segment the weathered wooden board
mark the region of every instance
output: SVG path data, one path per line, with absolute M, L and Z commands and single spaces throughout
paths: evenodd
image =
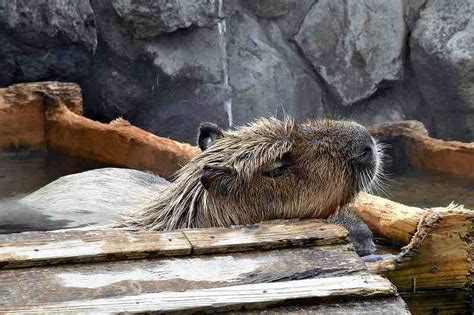
M 249 252 L 226 254 L 214 256 L 210 255 L 155 259 L 148 259 L 102 263 L 66 265 L 46 268 L 42 267 L 6 270 L 0 272 L 0 306 L 7 307 L 78 300 L 84 300 L 159 292 L 166 291 L 180 291 L 194 289 L 201 289 L 225 286 L 316 278 L 368 274 L 364 264 L 348 244 L 335 246 L 286 249 L 257 252 Z
M 16 234 L 0 235 L 0 269 L 59 264 L 59 263 L 84 262 L 169 256 L 195 254 L 253 250 L 262 250 L 274 248 L 283 248 L 291 246 L 309 246 L 335 244 L 344 244 L 348 242 L 347 233 L 344 229 L 336 225 L 325 224 L 318 220 L 305 220 L 303 221 L 287 221 L 269 222 L 256 225 L 238 227 L 230 229 L 211 228 L 207 229 L 185 230 L 173 232 L 134 232 L 118 229 L 105 229 L 99 230 L 75 229 L 50 232 L 28 232 Z
M 288 221 L 274 221 L 251 225 L 246 226 L 234 229 L 223 228 L 207 229 L 183 230 L 186 236 L 192 245 L 194 254 L 203 254 L 225 252 L 279 248 L 294 246 L 317 246 L 333 244 L 344 244 L 348 243 L 347 231 L 343 228 L 337 225 L 330 224 L 317 220 L 292 220 Z
M 365 298 L 370 297 L 390 297 L 396 295 L 396 288 L 386 279 L 376 275 L 353 275 L 337 277 L 299 280 L 279 282 L 232 286 L 218 288 L 189 290 L 181 292 L 165 292 L 141 294 L 132 296 L 126 296 L 119 298 L 109 298 L 89 300 L 71 301 L 6 309 L 0 310 L 4 312 L 43 313 L 75 313 L 80 312 L 84 313 L 139 312 L 193 311 L 214 310 L 228 310 L 244 308 L 260 308 L 277 303 L 307 300 L 314 302 L 331 299 L 340 299 L 348 296 Z
M 191 245 L 182 232 L 164 232 L 160 233 L 144 232 L 130 232 L 116 229 L 92 230 L 64 230 L 53 232 L 33 232 L 5 235 L 0 235 L 0 269 L 14 268 L 32 266 L 49 265 L 72 262 L 85 262 L 124 259 L 186 255 L 191 253 Z

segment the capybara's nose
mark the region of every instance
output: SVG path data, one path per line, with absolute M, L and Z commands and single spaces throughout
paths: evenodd
M 372 140 L 363 143 L 360 147 L 359 154 L 356 159 L 357 163 L 363 167 L 367 167 L 371 166 L 374 160 L 374 145 Z

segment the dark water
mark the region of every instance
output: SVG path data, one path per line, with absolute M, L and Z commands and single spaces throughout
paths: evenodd
M 452 202 L 464 205 L 465 208 L 474 209 L 474 178 L 468 178 L 418 170 L 410 170 L 403 174 L 391 177 L 386 183 L 389 194 L 385 195 L 381 193 L 379 195 L 404 204 L 423 208 L 430 207 L 441 207 L 449 205 Z
M 95 162 L 74 157 L 51 150 L 44 151 L 28 152 L 0 152 L 0 198 L 5 197 L 12 197 L 32 192 L 62 176 L 89 170 L 100 167 L 105 167 L 105 165 Z

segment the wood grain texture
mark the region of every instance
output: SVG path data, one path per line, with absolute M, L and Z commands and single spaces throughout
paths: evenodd
M 428 170 L 433 170 L 439 172 L 467 177 L 474 177 L 474 142 L 469 143 L 465 143 L 457 141 L 447 141 L 439 139 L 431 138 L 422 123 L 417 121 L 402 121 L 400 122 L 393 122 L 371 127 L 370 132 L 378 139 L 383 142 L 393 144 L 402 151 L 398 153 L 404 156 L 397 156 L 397 163 L 400 160 L 407 161 L 412 167 Z
M 285 249 L 259 252 L 247 252 L 217 255 L 190 256 L 156 259 L 147 259 L 86 264 L 65 265 L 46 268 L 42 267 L 18 269 L 0 271 L 0 304 L 5 308 L 46 303 L 56 303 L 75 300 L 87 300 L 111 297 L 119 298 L 124 296 L 167 291 L 180 291 L 211 288 L 235 285 L 276 282 L 306 279 L 368 274 L 363 262 L 348 245 L 339 245 L 335 246 Z
M 183 230 L 186 236 L 192 245 L 194 254 L 202 254 L 265 249 L 290 247 L 291 246 L 318 246 L 334 244 L 344 244 L 348 243 L 347 231 L 338 225 L 328 224 L 318 220 L 295 220 L 285 221 L 273 221 L 240 227 L 232 229 L 226 228 L 201 229 L 191 230 Z
M 181 255 L 187 255 L 191 253 L 191 245 L 182 232 L 164 232 L 160 233 L 146 232 L 132 232 L 116 229 L 92 230 L 64 230 L 52 232 L 29 232 L 7 235 L 0 235 L 0 269 L 4 269 L 33 266 L 52 265 L 63 263 L 93 262 L 109 260 L 142 258 L 147 257 L 157 257 Z
M 166 292 L 142 294 L 117 298 L 111 298 L 63 302 L 6 309 L 0 309 L 1 312 L 44 313 L 93 313 L 128 312 L 132 313 L 141 312 L 197 311 L 214 310 L 229 310 L 243 308 L 261 308 L 277 303 L 305 300 L 310 300 L 314 303 L 318 301 L 332 299 L 340 299 L 348 296 L 365 298 L 372 297 L 390 297 L 396 295 L 396 289 L 388 280 L 379 276 L 378 275 L 358 275 L 268 283 L 233 286 L 218 288 L 189 290 L 182 292 Z
M 15 150 L 28 148 L 29 149 L 42 149 L 45 145 L 45 133 L 44 129 L 45 123 L 43 102 L 37 99 L 26 101 L 22 104 L 17 106 L 10 106 L 3 98 L 8 89 L 0 89 L 0 150 Z
M 323 223 L 318 220 L 292 221 L 269 222 L 253 225 L 230 228 L 217 228 L 186 230 L 170 232 L 132 232 L 121 229 L 105 229 L 99 230 L 75 229 L 47 232 L 28 232 L 16 234 L 0 235 L 0 269 L 82 262 L 113 260 L 182 255 L 212 253 L 254 250 L 263 250 L 296 246 L 315 246 L 343 244 L 348 243 L 347 232 L 339 226 Z
M 35 150 L 44 148 L 46 143 L 45 128 L 45 120 L 43 100 L 38 91 L 47 91 L 52 94 L 59 96 L 70 110 L 82 115 L 82 99 L 80 87 L 76 84 L 72 83 L 50 82 L 41 82 L 39 83 L 29 83 L 13 85 L 7 88 L 0 89 L 0 150 L 17 150 L 26 148 Z
M 416 241 L 416 252 L 411 259 L 386 263 L 384 261 L 369 265 L 370 269 L 380 272 L 387 277 L 401 290 L 421 290 L 455 288 L 461 288 L 471 285 L 474 271 L 473 258 L 473 244 L 474 210 L 465 209 L 461 206 L 454 206 L 439 208 L 432 208 L 428 210 L 406 206 L 386 199 L 365 194 L 361 194 L 354 206 L 357 212 L 373 231 L 385 237 L 403 244 L 412 244 Z M 427 212 L 437 218 L 430 223 L 426 222 L 427 226 L 423 227 Z M 420 228 L 426 229 L 429 233 L 420 239 Z
M 69 110 L 65 105 L 46 106 L 46 139 L 48 144 L 55 149 L 74 156 L 93 160 L 111 165 L 121 166 L 135 169 L 152 171 L 166 178 L 170 178 L 174 173 L 200 152 L 198 148 L 166 138 L 160 137 L 133 126 L 123 120 L 117 123 L 105 124 L 77 115 Z

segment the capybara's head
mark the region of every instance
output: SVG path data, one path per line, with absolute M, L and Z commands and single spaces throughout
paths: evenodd
M 282 121 L 272 118 L 266 118 L 230 131 L 223 131 L 213 124 L 207 123 L 201 124 L 197 143 L 203 151 L 180 170 L 170 188 L 162 192 L 166 198 L 158 196 L 156 201 L 141 211 L 135 221 L 152 229 L 168 229 L 190 227 L 228 226 L 236 224 L 246 224 L 255 223 L 265 220 L 299 218 L 326 218 L 339 208 L 351 201 L 358 192 L 370 186 L 379 173 L 381 162 L 376 142 L 364 127 L 354 122 L 327 120 L 316 121 L 300 124 L 288 119 Z

